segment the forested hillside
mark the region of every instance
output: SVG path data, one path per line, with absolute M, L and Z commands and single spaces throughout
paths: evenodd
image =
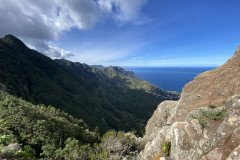
M 104 160 L 112 156 L 117 157 L 121 152 L 121 156 L 132 156 L 133 153 L 139 153 L 142 148 L 143 150 L 143 145 L 122 132 L 118 132 L 112 131 L 107 133 L 102 137 L 100 136 L 97 127 L 94 132 L 89 130 L 88 126 L 81 120 L 75 119 L 70 115 L 52 106 L 38 105 L 34 105 L 21 99 L 10 95 L 5 92 L 1 91 L 0 92 L 0 159 L 18 159 L 29 160 L 42 158 L 43 159 L 65 159 L 69 160 L 76 159 L 86 160 L 90 159 L 94 160 L 100 159 Z M 118 150 L 114 150 L 110 145 L 114 144 L 117 140 L 122 146 L 117 147 Z
M 94 72 L 92 68 L 85 64 L 77 63 L 61 60 L 55 61 L 41 54 L 34 50 L 28 48 L 25 44 L 15 37 L 11 35 L 8 35 L 0 39 L 0 83 L 4 84 L 5 89 L 10 93 L 33 103 L 34 104 L 38 104 L 53 105 L 77 118 L 82 118 L 93 130 L 97 125 L 102 133 L 110 129 L 122 130 L 126 131 L 137 130 L 138 135 L 144 133 L 144 127 L 147 121 L 156 107 L 164 98 L 154 96 L 143 90 L 131 89 L 126 86 L 117 86 L 115 82 L 99 70 L 98 73 Z

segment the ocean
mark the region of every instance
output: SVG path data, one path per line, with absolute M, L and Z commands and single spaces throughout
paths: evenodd
M 124 67 L 125 69 L 129 71 L 133 71 L 137 76 L 143 80 L 149 81 L 149 82 L 158 87 L 168 91 L 176 91 L 181 93 L 183 88 L 187 83 L 191 81 L 198 75 L 203 72 L 211 70 L 217 67 Z

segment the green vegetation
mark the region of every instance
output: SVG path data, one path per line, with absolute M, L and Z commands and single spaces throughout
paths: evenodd
M 189 116 L 190 119 L 196 119 L 196 116 L 195 116 L 191 114 Z
M 118 132 L 114 131 L 107 132 L 102 138 L 97 131 L 98 129 L 94 132 L 89 130 L 87 125 L 81 120 L 76 119 L 64 112 L 51 106 L 46 107 L 45 105 L 34 105 L 22 99 L 12 96 L 5 92 L 1 91 L 0 92 L 0 158 L 29 160 L 36 159 L 62 159 L 71 160 L 75 159 L 88 160 L 104 160 L 110 158 L 108 157 L 119 159 L 115 157 L 129 157 L 136 156 L 144 147 L 144 145 L 139 143 L 133 134 L 128 134 L 128 135 L 121 131 Z M 16 147 L 4 148 L 10 144 L 20 144 L 21 149 L 16 149 Z
M 120 131 L 119 132 L 113 131 L 108 131 L 103 137 L 101 143 L 100 143 L 97 145 L 95 145 L 95 154 L 90 156 L 92 157 L 90 158 L 97 159 L 122 159 L 122 157 L 130 158 L 132 157 L 136 157 L 137 154 L 141 152 L 140 151 L 144 149 L 144 144 L 142 144 L 138 142 L 133 134 L 125 134 L 124 132 Z
M 226 108 L 222 108 L 224 109 L 213 111 L 215 110 L 205 110 L 201 109 L 200 112 L 199 116 L 197 116 L 190 114 L 189 117 L 191 119 L 197 119 L 199 123 L 202 127 L 207 127 L 208 125 L 207 119 L 208 120 L 215 120 L 213 121 L 223 120 L 227 111 L 227 109 Z M 213 109 L 217 107 L 213 105 L 212 105 L 208 106 Z
M 162 151 L 166 154 L 169 155 L 170 154 L 171 142 L 170 143 L 167 139 L 166 141 L 162 141 L 161 146 Z
M 0 121 L 1 119 L 0 128 L 0 141 L 2 146 L 5 146 L 11 143 L 18 143 L 22 145 L 23 151 L 16 152 L 16 156 L 30 156 L 34 153 L 38 157 L 45 157 L 49 159 L 55 158 L 65 152 L 66 148 L 69 144 L 71 140 L 77 139 L 77 145 L 92 145 L 95 143 L 100 141 L 97 133 L 89 131 L 85 123 L 81 120 L 76 119 L 64 112 L 51 106 L 47 107 L 43 105 L 34 105 L 21 99 L 22 98 L 16 98 L 4 92 L 0 91 Z M 14 151 L 8 150 L 3 152 L 4 155 L 12 153 Z M 63 151 L 59 150 L 64 147 Z
M 205 118 L 203 117 L 199 117 L 198 120 L 199 124 L 204 128 L 207 127 L 208 124 Z
M 225 116 L 225 114 L 227 111 L 224 107 L 223 109 L 215 111 L 211 111 L 201 110 L 200 111 L 202 117 L 205 117 L 211 120 L 217 120 L 215 121 L 219 120 L 223 120 Z
M 119 67 L 91 67 L 85 64 L 75 63 L 65 60 L 53 60 L 37 52 L 26 47 L 20 40 L 13 36 L 8 35 L 0 39 L 0 144 L 0 159 L 20 159 L 24 160 L 41 159 L 65 159 L 70 160 L 74 159 L 89 160 L 121 159 L 134 157 L 144 148 L 144 144 L 140 144 L 134 134 L 126 134 L 122 131 L 131 131 L 135 130 L 138 135 L 142 135 L 146 123 L 159 103 L 168 98 L 178 99 L 178 96 L 164 91 L 138 78 L 131 72 L 126 71 Z M 102 134 L 111 129 L 119 130 L 119 132 L 113 131 L 108 132 L 101 138 Z M 88 127 L 85 122 L 90 126 Z
M 217 107 L 216 106 L 212 104 L 211 103 L 208 107 L 213 109 Z
M 167 92 L 157 87 L 146 81 L 142 80 L 136 76 L 133 72 L 124 70 L 123 68 L 115 66 L 104 67 L 102 66 L 93 66 L 93 72 L 100 76 L 99 77 L 103 76 L 103 75 L 108 77 L 109 80 L 110 78 L 111 83 L 116 85 L 119 86 L 128 88 L 133 89 L 148 91 L 148 92 L 153 93 L 156 95 L 161 95 L 162 97 L 166 97 L 167 100 L 170 96 L 173 100 L 178 100 L 180 96 L 180 95 L 178 92 L 174 91 Z
M 143 135 L 145 125 L 153 112 L 157 106 L 165 98 L 157 97 L 148 93 L 143 89 L 152 89 L 150 83 L 140 81 L 135 75 L 120 68 L 115 68 L 111 72 L 106 71 L 106 74 L 98 69 L 94 69 L 85 64 L 71 62 L 64 60 L 52 60 L 34 50 L 27 48 L 20 40 L 13 36 L 8 35 L 0 39 L 0 82 L 6 86 L 8 92 L 15 96 L 20 97 L 34 104 L 40 104 L 56 106 L 59 109 L 63 110 L 76 118 L 83 119 L 93 130 L 97 125 L 101 134 L 111 129 L 127 131 L 136 130 L 139 135 Z M 160 95 L 165 92 L 159 89 L 156 89 Z

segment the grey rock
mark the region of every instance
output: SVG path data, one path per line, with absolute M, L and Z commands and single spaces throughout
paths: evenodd
M 9 144 L 8 146 L 4 146 L 2 149 L 2 151 L 4 151 L 10 149 L 17 151 L 22 149 L 21 148 L 18 143 L 13 143 L 15 144 Z
M 168 100 L 161 103 L 160 104 L 153 114 L 153 115 L 149 120 L 146 127 L 146 133 L 144 137 L 145 140 L 152 140 L 152 139 L 157 136 L 155 134 L 158 132 L 159 128 L 160 128 L 167 125 L 171 125 L 172 122 L 171 121 L 173 116 L 175 116 L 176 112 L 177 104 L 178 106 L 178 101 L 172 101 Z
M 152 160 L 154 156 L 161 153 L 165 157 L 168 159 L 177 160 L 215 160 L 236 159 L 240 160 L 239 154 L 240 136 L 240 94 L 232 97 L 228 100 L 224 106 L 215 108 L 205 107 L 196 108 L 191 111 L 188 115 L 184 121 L 180 121 L 174 122 L 170 120 L 172 116 L 177 116 L 178 113 L 175 112 L 178 106 L 176 102 L 167 101 L 160 104 L 149 121 L 146 128 L 148 131 L 144 137 L 147 142 L 145 147 L 143 151 L 138 155 L 138 159 L 143 160 Z M 196 117 L 200 116 L 202 110 L 209 112 L 215 112 L 220 111 L 225 108 L 228 111 L 225 114 L 224 120 L 216 120 L 206 119 L 207 123 L 206 127 L 200 126 L 198 119 L 189 118 L 189 115 L 192 115 Z M 161 142 L 167 140 L 171 142 L 171 150 L 169 156 L 165 155 L 161 148 Z M 170 109 L 167 112 L 167 107 Z M 170 121 L 168 124 L 167 121 Z

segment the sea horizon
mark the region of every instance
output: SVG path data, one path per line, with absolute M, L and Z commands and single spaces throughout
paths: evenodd
M 140 78 L 149 82 L 158 87 L 167 91 L 176 91 L 180 93 L 181 93 L 184 86 L 191 81 L 198 75 L 203 72 L 211 70 L 217 68 L 217 66 L 213 67 L 214 66 L 204 67 L 195 67 L 197 66 L 191 67 L 178 67 L 170 66 L 172 67 L 167 67 L 163 66 L 165 67 L 122 67 L 128 71 L 132 71 Z

